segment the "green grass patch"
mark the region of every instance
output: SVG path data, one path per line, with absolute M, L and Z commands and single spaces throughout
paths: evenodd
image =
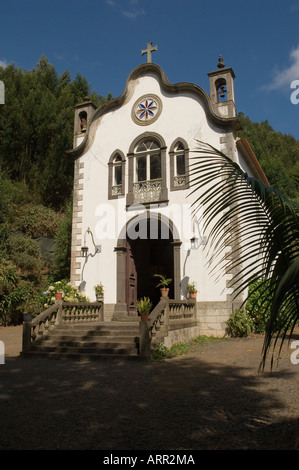
M 209 342 L 212 342 L 222 340 L 223 338 L 210 337 L 206 336 L 199 336 L 188 342 L 183 342 L 177 343 L 173 345 L 169 348 L 166 347 L 164 343 L 160 343 L 156 348 L 154 353 L 152 357 L 153 360 L 161 360 L 167 358 L 172 358 L 181 355 L 186 355 L 193 351 L 195 346 Z

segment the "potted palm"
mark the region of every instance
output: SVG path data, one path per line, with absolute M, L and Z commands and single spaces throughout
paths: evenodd
M 160 279 L 159 282 L 156 287 L 160 287 L 161 296 L 164 297 L 168 297 L 169 289 L 168 285 L 172 282 L 172 278 L 168 278 L 164 275 L 160 274 L 155 274 L 154 276 Z
M 193 283 L 187 283 L 187 287 L 186 285 L 187 290 L 189 293 L 189 298 L 192 299 L 196 299 L 197 290 L 195 286 L 195 282 L 191 282 Z
M 94 287 L 95 292 L 96 296 L 96 299 L 98 302 L 103 301 L 104 295 L 104 289 L 102 283 L 100 283 L 95 286 Z
M 142 322 L 143 321 L 147 321 L 148 317 L 149 314 L 152 308 L 152 302 L 151 302 L 149 297 L 144 297 L 137 301 L 137 309 L 140 314 Z

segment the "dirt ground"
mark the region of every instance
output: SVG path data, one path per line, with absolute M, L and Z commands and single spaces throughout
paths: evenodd
M 263 342 L 263 337 L 258 335 L 242 339 L 223 339 L 195 346 L 187 355 L 157 362 L 115 361 L 80 362 L 66 359 L 58 360 L 39 358 L 25 358 L 20 356 L 22 335 L 21 327 L 0 327 L 0 339 L 5 343 L 5 364 L 0 364 L 0 450 L 145 450 L 149 451 L 168 450 L 299 450 L 299 364 L 291 364 L 290 355 L 295 351 L 286 343 L 271 373 L 269 363 L 263 373 L 258 372 Z

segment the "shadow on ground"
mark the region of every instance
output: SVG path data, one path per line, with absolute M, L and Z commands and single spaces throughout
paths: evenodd
M 288 411 L 297 398 L 297 387 L 294 383 L 294 374 L 291 369 L 258 375 L 255 370 L 244 367 L 205 362 L 192 357 L 155 362 L 76 362 L 69 360 L 56 361 L 49 359 L 16 357 L 7 359 L 6 364 L 0 368 L 0 428 L 1 436 L 0 449 L 12 449 L 35 450 L 39 449 L 92 450 L 156 450 L 247 449 L 295 449 L 298 441 L 298 410 L 290 415 Z M 283 402 L 284 387 L 289 394 L 289 403 Z

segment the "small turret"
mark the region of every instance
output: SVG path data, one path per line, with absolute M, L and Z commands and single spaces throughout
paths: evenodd
M 221 55 L 220 55 L 218 63 L 218 70 L 213 71 L 208 74 L 210 82 L 210 96 L 214 112 L 222 117 L 235 117 L 236 115 L 235 103 L 234 86 L 234 81 L 235 75 L 232 68 L 226 68 Z
M 87 129 L 88 124 L 95 110 L 97 109 L 95 105 L 90 101 L 88 96 L 84 102 L 75 106 L 74 132 L 74 138 L 73 147 L 76 148 L 80 144 L 84 137 Z

